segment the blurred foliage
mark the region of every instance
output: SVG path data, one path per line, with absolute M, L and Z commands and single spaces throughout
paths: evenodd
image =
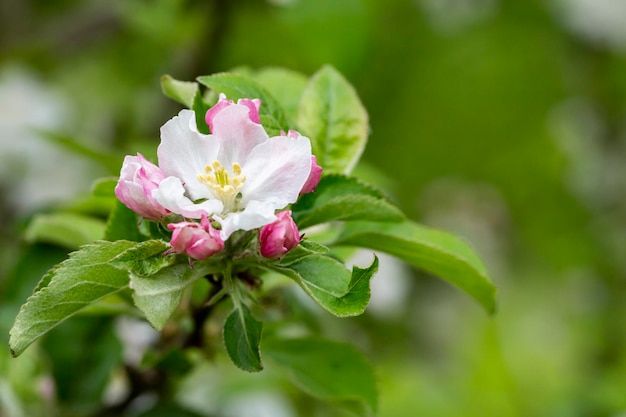
M 355 86 L 370 115 L 371 135 L 359 173 L 389 190 L 412 219 L 465 236 L 485 258 L 499 289 L 499 313 L 492 320 L 455 290 L 414 270 L 409 281 L 380 274 L 374 281 L 374 298 L 402 282 L 406 289 L 392 299 L 394 310 L 373 308 L 362 317 L 340 321 L 322 313 L 287 305 L 281 307 L 301 323 L 324 329 L 327 336 L 356 342 L 379 367 L 380 416 L 619 416 L 626 412 L 626 353 L 625 170 L 626 50 L 581 34 L 554 2 L 478 0 L 433 1 L 427 0 L 227 0 L 1 1 L 0 6 L 0 84 L 10 82 L 5 70 L 15 68 L 62 98 L 69 110 L 54 132 L 81 147 L 64 146 L 67 159 L 88 160 L 91 168 L 74 175 L 82 179 L 117 173 L 109 163 L 89 159 L 88 148 L 119 157 L 137 148 L 149 157 L 158 138 L 158 127 L 178 109 L 160 93 L 159 80 L 164 73 L 183 80 L 236 67 L 282 66 L 309 74 L 328 62 L 340 70 Z M 7 348 L 0 350 L 0 414 L 9 416 L 57 415 L 88 415 L 100 406 L 104 385 L 115 386 L 120 351 L 108 321 L 80 318 L 59 328 L 25 357 L 9 360 Z M 190 358 L 194 371 L 168 382 L 169 402 L 153 405 L 154 397 L 137 399 L 136 415 L 326 415 L 338 413 L 297 391 L 270 371 L 251 377 L 229 368 L 222 353 L 216 353 L 215 365 Z M 64 258 L 67 249 L 22 240 L 30 216 L 60 203 L 26 207 L 13 199 L 29 172 L 14 175 L 3 170 L 1 181 L 0 327 L 3 341 L 19 307 L 48 267 Z M 73 213 L 103 214 L 97 203 L 85 205 L 80 196 L 65 205 Z M 0 158 L 6 157 L 15 133 L 0 126 Z M 0 89 L 0 102 L 6 113 L 15 102 Z M 79 183 L 70 175 L 59 178 L 59 189 Z M 86 361 L 79 346 L 102 360 Z M 36 108 L 40 98 L 28 96 L 27 108 Z

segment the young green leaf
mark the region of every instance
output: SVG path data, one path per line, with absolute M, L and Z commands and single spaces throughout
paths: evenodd
M 258 97 L 262 102 L 259 112 L 259 116 L 266 131 L 270 136 L 276 136 L 280 134 L 281 130 L 285 132 L 294 127 L 288 119 L 284 110 L 278 101 L 265 89 L 256 82 L 251 79 L 241 75 L 226 73 L 221 73 L 217 74 L 198 77 L 197 79 L 200 83 L 209 87 L 219 93 L 224 93 L 228 99 L 235 100 L 243 98 L 253 99 Z
M 369 282 L 378 269 L 378 260 L 376 256 L 368 268 L 353 267 L 352 273 L 340 262 L 333 258 L 322 255 L 307 255 L 284 266 L 271 266 L 272 269 L 295 280 L 318 304 L 331 313 L 339 317 L 357 316 L 363 313 L 370 299 L 370 291 Z
M 198 83 L 192 82 L 179 81 L 166 74 L 161 77 L 161 87 L 164 94 L 170 98 L 189 108 L 193 106 L 194 99 L 199 89 Z
M 409 220 L 402 223 L 387 223 L 359 222 L 349 223 L 334 244 L 365 247 L 382 251 L 397 257 L 412 265 L 434 274 L 458 287 L 476 299 L 489 313 L 493 313 L 495 309 L 495 288 L 489 280 L 485 267 L 470 247 L 463 241 L 453 235 L 419 225 Z
M 83 246 L 80 250 L 71 254 L 69 258 L 54 268 L 45 278 L 46 283 L 38 286 L 39 290 L 32 295 L 22 307 L 10 332 L 10 339 L 9 344 L 13 356 L 18 356 L 33 342 L 63 321 L 70 317 L 83 308 L 123 289 L 128 286 L 128 273 L 117 269 L 109 264 L 112 259 L 136 244 L 132 242 L 124 241 L 111 242 L 101 241 L 93 244 Z
M 303 338 L 301 339 L 269 339 L 264 341 L 263 348 L 263 355 L 272 364 L 284 371 L 287 377 L 304 391 L 315 397 L 347 409 L 359 416 L 372 416 L 377 408 L 377 394 L 376 379 L 372 367 L 363 354 L 350 344 L 341 343 L 315 338 Z
M 253 72 L 250 77 L 267 90 L 283 107 L 286 113 L 290 119 L 296 120 L 298 108 L 301 96 L 308 83 L 308 79 L 304 74 L 283 68 L 277 67 L 266 67 Z
M 171 248 L 166 242 L 159 240 L 151 240 L 139 243 L 112 260 L 111 264 L 119 269 L 123 269 L 136 276 L 147 277 L 155 274 L 162 269 L 171 265 L 175 262 L 176 256 L 164 256 L 164 253 Z
M 280 266 L 286 266 L 306 256 L 318 254 L 322 255 L 328 253 L 329 249 L 327 247 L 316 242 L 305 238 L 300 243 L 300 244 L 285 254 L 280 260 Z
M 331 66 L 323 66 L 311 79 L 301 98 L 297 121 L 302 133 L 311 139 L 313 152 L 317 157 L 319 165 L 323 167 L 326 173 L 332 172 L 349 173 L 356 164 L 364 149 L 367 139 L 369 127 L 367 113 L 360 100 L 355 90 L 345 78 Z
M 357 220 L 402 222 L 405 217 L 401 210 L 394 205 L 379 191 L 372 187 L 361 182 L 355 178 L 335 174 L 331 174 L 322 178 L 315 191 L 304 195 L 292 206 L 292 216 L 300 229 L 332 221 L 353 221 Z
M 30 242 L 44 242 L 56 244 L 74 250 L 80 246 L 103 238 L 105 233 L 105 223 L 101 220 L 96 218 L 73 213 L 59 213 L 37 215 L 29 225 L 25 233 L 26 240 Z
M 179 306 L 184 289 L 205 274 L 200 270 L 192 269 L 189 264 L 183 263 L 174 265 L 161 269 L 152 275 L 144 276 L 130 274 L 130 286 L 133 291 L 133 299 L 136 305 L 145 315 L 147 319 L 155 329 L 161 330 L 167 321 Z
M 259 350 L 262 328 L 262 323 L 255 319 L 245 304 L 241 303 L 228 317 L 225 324 L 223 333 L 225 346 L 229 356 L 235 365 L 243 370 L 250 372 L 257 372 L 263 370 Z

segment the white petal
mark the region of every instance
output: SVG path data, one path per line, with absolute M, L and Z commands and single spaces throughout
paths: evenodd
M 234 232 L 238 230 L 252 230 L 269 224 L 276 220 L 275 211 L 274 207 L 269 204 L 257 201 L 250 201 L 246 207 L 242 212 L 230 213 L 223 219 L 216 216 L 216 220 L 221 224 L 222 228 L 219 234 L 224 241 Z
M 185 189 L 180 179 L 176 177 L 168 177 L 159 183 L 159 187 L 152 192 L 152 197 L 162 206 L 175 213 L 180 214 L 185 217 L 199 219 L 204 214 L 208 217 L 221 212 L 223 209 L 223 203 L 218 200 L 212 199 L 196 204 L 185 195 Z
M 247 177 L 241 192 L 243 197 L 241 202 L 245 207 L 251 199 L 272 204 L 275 209 L 280 209 L 297 200 L 299 193 L 307 179 L 311 169 L 311 148 L 309 139 L 304 137 L 293 138 L 283 136 L 272 138 L 254 148 L 250 154 L 246 165 L 242 167 L 243 174 Z
M 196 126 L 194 111 L 184 109 L 177 116 L 168 121 L 161 129 L 161 143 L 158 148 L 158 154 L 159 166 L 166 176 L 174 176 L 181 179 L 190 197 L 194 200 L 214 197 L 206 186 L 199 182 L 197 178 L 197 174 L 204 174 L 205 167 L 217 158 L 220 143 L 212 136 L 199 133 Z
M 259 144 L 267 141 L 269 137 L 261 125 L 251 121 L 249 114 L 250 109 L 246 105 L 235 104 L 225 108 L 218 113 L 213 120 L 213 136 L 219 138 L 221 147 L 219 154 L 219 159 L 223 166 L 230 168 L 233 162 L 244 165 L 252 149 Z

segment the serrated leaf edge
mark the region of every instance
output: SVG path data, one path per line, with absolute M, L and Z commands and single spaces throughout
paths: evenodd
M 64 265 L 73 261 L 73 257 L 77 255 L 82 250 L 86 248 L 98 246 L 98 242 L 107 242 L 105 241 L 98 241 L 90 244 L 83 245 L 77 250 L 70 253 L 68 258 L 53 267 L 45 274 L 33 293 L 21 307 L 9 332 L 10 339 L 9 344 L 11 355 L 15 357 L 19 356 L 27 347 L 48 332 L 64 321 L 78 313 L 82 308 L 78 309 L 57 322 L 57 324 L 38 334 L 27 344 L 18 351 L 15 347 L 16 325 L 20 319 L 24 310 L 37 298 L 41 296 L 42 293 L 49 292 L 50 284 L 54 281 L 56 274 Z M 120 291 L 128 287 L 128 284 L 102 297 L 95 299 L 92 304 L 96 302 Z M 38 288 L 46 276 L 52 275 L 44 288 Z M 105 284 L 89 281 L 84 281 L 79 284 L 90 283 L 102 286 L 108 286 Z M 90 267 L 109 263 L 109 261 L 85 265 Z M 56 320 L 41 320 L 36 323 L 52 322 Z M 91 303 L 84 303 L 86 308 Z M 71 304 L 72 302 L 62 302 L 65 304 Z M 75 288 L 78 284 L 69 288 Z M 77 304 L 82 304 L 79 302 L 73 302 Z M 109 285 L 109 287 L 116 288 L 114 287 Z M 129 241 L 125 242 L 134 243 Z

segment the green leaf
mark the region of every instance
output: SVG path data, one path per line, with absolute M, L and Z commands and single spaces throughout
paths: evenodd
M 139 230 L 139 216 L 119 201 L 116 200 L 115 205 L 109 216 L 106 226 L 104 237 L 105 240 L 114 241 L 119 240 L 142 241 L 144 239 Z
M 164 256 L 164 252 L 171 248 L 166 242 L 159 240 L 152 240 L 139 243 L 114 259 L 111 263 L 115 267 L 126 270 L 130 273 L 137 276 L 146 277 L 157 273 L 162 269 L 171 265 L 175 262 L 176 256 Z
M 283 371 L 292 382 L 310 395 L 329 402 L 347 409 L 359 416 L 368 416 L 373 415 L 377 408 L 377 394 L 376 379 L 372 367 L 363 354 L 350 344 L 334 342 L 316 338 L 302 338 L 300 339 L 271 339 L 264 341 L 263 348 L 264 357 Z
M 124 251 L 134 246 L 133 242 L 123 241 L 111 242 L 101 241 L 93 244 L 83 246 L 80 250 L 71 254 L 69 258 L 54 268 L 45 278 L 45 283 L 38 285 L 39 291 L 33 294 L 22 307 L 10 332 L 10 348 L 13 356 L 18 356 L 33 342 L 63 321 L 70 317 L 83 308 L 121 290 L 128 286 L 128 273 L 117 269 L 109 264 L 111 260 Z
M 100 219 L 73 213 L 54 213 L 37 215 L 29 225 L 25 233 L 26 240 L 30 242 L 45 242 L 60 245 L 73 250 L 84 244 L 94 242 L 95 240 L 102 239 L 105 233 L 105 223 Z
M 270 266 L 275 270 L 295 280 L 318 304 L 331 313 L 339 317 L 357 316 L 363 313 L 370 299 L 370 291 L 369 282 L 378 269 L 378 260 L 376 256 L 368 268 L 353 267 L 352 274 L 342 263 L 335 259 L 324 255 L 309 255 L 283 266 Z
M 328 253 L 329 249 L 325 246 L 318 243 L 305 238 L 300 243 L 300 244 L 288 252 L 281 258 L 279 262 L 281 266 L 286 266 L 304 257 L 311 255 Z
M 323 167 L 326 173 L 332 172 L 349 173 L 358 161 L 365 147 L 369 129 L 367 113 L 353 87 L 338 71 L 331 66 L 323 66 L 311 79 L 301 98 L 298 114 L 298 125 L 302 132 L 311 139 L 313 152 L 317 157 L 319 165 Z
M 402 222 L 405 218 L 401 210 L 390 202 L 381 192 L 372 187 L 361 182 L 355 178 L 334 174 L 322 178 L 315 192 L 303 195 L 292 207 L 292 216 L 299 228 L 303 228 L 332 221 L 353 221 L 357 220 Z
M 145 315 L 147 319 L 154 328 L 158 330 L 162 329 L 167 321 L 179 306 L 184 289 L 205 274 L 200 270 L 192 269 L 189 264 L 183 263 L 174 265 L 161 269 L 156 273 L 146 277 L 133 274 L 130 275 L 130 286 L 133 291 L 133 299 L 136 305 Z
M 228 317 L 225 324 L 223 333 L 225 346 L 229 356 L 235 365 L 241 369 L 250 372 L 257 372 L 263 370 L 259 350 L 262 328 L 262 323 L 255 319 L 245 304 L 241 303 Z
M 166 74 L 161 77 L 161 87 L 164 94 L 168 97 L 182 104 L 188 108 L 192 108 L 196 94 L 199 90 L 198 84 L 194 82 L 179 81 Z
M 220 73 L 218 74 L 198 77 L 197 79 L 200 83 L 209 87 L 219 93 L 224 93 L 228 99 L 235 100 L 243 98 L 253 99 L 258 97 L 262 102 L 259 112 L 260 120 L 269 136 L 278 136 L 281 130 L 285 132 L 294 127 L 289 121 L 282 107 L 276 99 L 265 89 L 256 82 L 251 79 L 241 75 L 226 73 Z
M 277 67 L 268 67 L 257 70 L 250 76 L 269 92 L 282 106 L 290 119 L 295 120 L 297 117 L 298 108 L 301 96 L 308 83 L 308 79 L 304 74 L 283 68 Z
M 110 316 L 114 317 L 122 315 L 134 317 L 139 319 L 143 318 L 143 314 L 133 305 L 130 291 L 125 290 L 107 297 L 82 309 L 79 314 L 81 316 Z
M 397 257 L 414 266 L 434 274 L 458 287 L 473 297 L 490 313 L 495 312 L 495 288 L 489 279 L 485 268 L 481 261 L 470 247 L 463 241 L 453 235 L 419 225 L 409 220 L 402 223 L 384 223 L 362 222 L 349 223 L 334 244 L 365 247 L 382 251 Z
M 321 254 L 327 253 L 329 250 L 327 247 L 321 244 L 306 238 L 304 238 L 304 239 L 300 241 L 299 247 L 301 247 L 308 251 L 311 255 L 316 253 Z

